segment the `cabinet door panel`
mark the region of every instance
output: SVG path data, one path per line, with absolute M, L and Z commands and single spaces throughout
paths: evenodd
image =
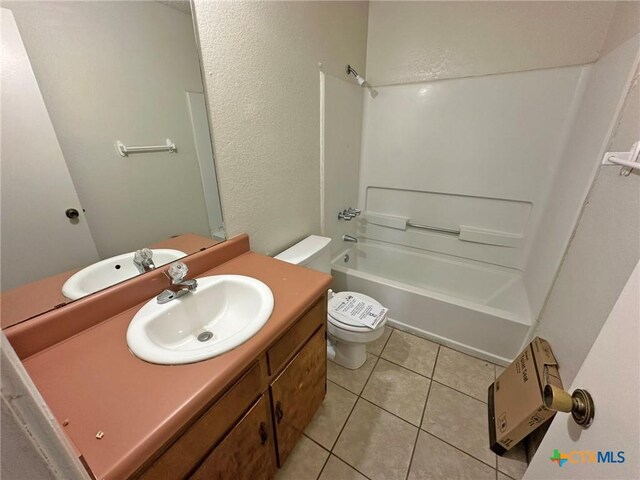
M 257 361 L 238 381 L 171 446 L 145 471 L 139 476 L 143 480 L 167 480 L 184 479 L 205 456 L 214 445 L 221 440 L 248 408 L 259 396 L 263 387 L 263 380 L 259 364 Z
M 327 356 L 326 351 L 325 326 L 322 326 L 312 337 L 285 369 L 271 385 L 272 403 L 276 429 L 279 465 L 283 465 L 304 429 L 320 406 L 324 398 L 326 390 L 326 366 Z
M 257 480 L 273 478 L 275 471 L 275 450 L 269 404 L 267 398 L 264 394 L 251 409 L 224 439 L 209 455 L 190 479 L 197 480 Z

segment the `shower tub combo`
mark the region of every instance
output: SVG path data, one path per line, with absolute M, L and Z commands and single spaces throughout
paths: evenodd
M 362 239 L 358 243 L 341 252 L 332 260 L 332 272 L 336 289 L 342 291 L 358 291 L 375 298 L 389 309 L 389 325 L 501 364 L 507 364 L 516 356 L 527 337 L 532 324 L 528 301 L 520 271 L 451 256 Z

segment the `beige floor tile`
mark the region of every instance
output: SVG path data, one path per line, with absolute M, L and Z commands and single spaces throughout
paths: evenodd
M 438 345 L 430 341 L 398 330 L 394 330 L 391 335 L 388 342 L 381 355 L 381 357 L 409 369 L 431 378 L 438 351 Z
M 331 455 L 319 479 L 320 480 L 367 480 L 365 476 L 361 475 L 358 471 L 354 469 L 335 456 Z
M 362 397 L 419 427 L 429 388 L 430 380 L 416 373 L 380 358 L 362 393 Z
M 385 326 L 384 328 L 384 332 L 379 339 L 367 345 L 367 351 L 377 356 L 380 355 L 387 341 L 393 330 L 391 327 Z
M 495 378 L 496 378 L 502 374 L 503 371 L 504 373 L 505 368 L 497 365 L 495 367 Z
M 487 405 L 475 399 L 440 384 L 433 382 L 431 388 L 423 421 L 422 428 L 427 431 L 493 467 L 496 465 L 495 455 L 489 448 L 489 443 L 487 423 Z
M 497 480 L 514 480 L 512 479 L 506 475 L 500 472 L 498 472 L 497 475 Z
M 420 432 L 408 478 L 410 480 L 426 480 L 430 479 L 439 480 L 496 480 L 496 471 L 481 462 L 434 437 L 424 432 Z
M 316 479 L 320 473 L 330 453 L 305 436 L 301 436 L 293 451 L 287 459 L 284 466 L 276 472 L 275 480 L 289 480 Z
M 336 444 L 333 451 L 338 457 L 371 479 L 404 480 L 409 467 L 412 452 L 418 429 L 408 423 L 379 408 L 363 399 L 359 399 Z
M 356 395 L 337 385 L 329 381 L 327 384 L 327 394 L 323 403 L 306 429 L 305 434 L 321 445 L 330 450 L 333 446 L 357 399 Z
M 356 394 L 360 394 L 370 374 L 374 367 L 378 357 L 368 353 L 366 362 L 359 369 L 353 370 L 342 367 L 330 361 L 327 364 L 327 375 L 328 379 L 337 384 Z
M 453 350 L 445 347 L 441 347 L 433 378 L 437 381 L 452 387 L 455 389 L 468 394 L 484 402 L 487 402 L 487 390 L 489 386 L 494 380 L 494 365 L 487 362 Z
M 497 457 L 497 462 L 498 470 L 516 480 L 520 480 L 523 476 L 528 466 L 526 456 L 526 451 L 522 443 L 517 445 L 503 455 Z

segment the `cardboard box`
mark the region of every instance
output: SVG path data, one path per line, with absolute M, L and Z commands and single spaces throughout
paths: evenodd
M 512 364 L 503 372 L 488 389 L 488 406 L 490 449 L 500 456 L 517 444 L 530 433 L 555 415 L 555 411 L 548 410 L 543 403 L 543 388 L 548 383 L 563 389 L 559 374 L 557 362 L 548 342 L 537 336 L 516 358 Z

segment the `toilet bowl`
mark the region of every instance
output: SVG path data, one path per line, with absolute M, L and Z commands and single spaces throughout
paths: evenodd
M 350 369 L 360 368 L 365 362 L 367 357 L 366 345 L 380 338 L 384 331 L 385 319 L 373 329 L 362 325 L 354 321 L 345 321 L 332 315 L 333 307 L 344 300 L 348 296 L 380 306 L 379 302 L 369 296 L 356 292 L 343 292 L 335 293 L 329 289 L 327 324 L 328 337 L 334 349 L 328 349 L 330 359 L 340 365 Z
M 379 302 L 369 296 L 356 292 L 343 292 L 335 293 L 329 289 L 327 322 L 328 342 L 328 355 L 331 360 L 344 367 L 351 369 L 357 369 L 365 363 L 367 356 L 366 345 L 378 339 L 383 334 L 386 318 L 373 329 L 351 320 L 346 320 L 332 315 L 333 306 L 339 303 L 347 296 L 353 296 L 358 300 L 362 300 L 380 306 Z M 311 235 L 273 258 L 314 269 L 326 273 L 331 273 L 330 251 L 329 246 L 332 239 L 324 237 Z

